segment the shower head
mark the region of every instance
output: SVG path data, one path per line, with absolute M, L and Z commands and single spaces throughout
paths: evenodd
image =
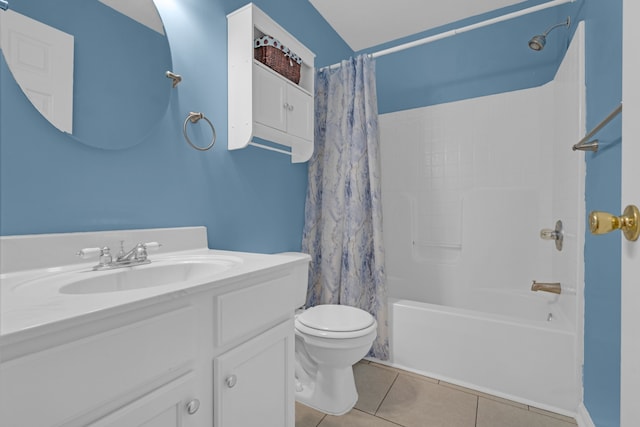
M 563 26 L 569 27 L 571 22 L 570 16 L 566 20 L 558 24 L 554 25 L 548 29 L 542 34 L 536 35 L 529 40 L 528 44 L 531 49 L 536 51 L 540 51 L 544 49 L 546 42 L 546 36 L 554 29 L 558 27 Z
M 532 37 L 528 43 L 529 47 L 533 50 L 538 51 L 544 50 L 543 49 L 546 43 L 546 36 L 544 35 L 536 35 Z

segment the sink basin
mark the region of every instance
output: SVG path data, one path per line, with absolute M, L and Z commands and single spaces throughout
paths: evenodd
M 43 291 L 49 293 L 54 290 L 61 294 L 91 294 L 130 291 L 190 281 L 206 280 L 232 268 L 242 262 L 239 258 L 231 257 L 203 257 L 203 258 L 169 260 L 155 261 L 149 264 L 101 271 L 87 271 L 87 270 L 67 272 L 24 282 L 14 288 L 15 292 L 23 294 L 37 294 Z
M 229 261 L 213 260 L 209 261 L 183 261 L 165 264 L 161 263 L 153 263 L 146 265 L 121 269 L 109 270 L 107 274 L 86 277 L 72 282 L 61 287 L 58 291 L 63 294 L 87 294 L 94 293 L 115 292 L 159 286 L 193 280 L 204 279 L 209 276 L 213 276 L 231 268 L 234 263 Z

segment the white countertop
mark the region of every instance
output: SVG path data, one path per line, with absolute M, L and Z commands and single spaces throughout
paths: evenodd
M 306 265 L 310 259 L 308 255 L 300 253 L 289 253 L 272 255 L 214 250 L 200 248 L 155 254 L 150 253 L 149 258 L 152 262 L 146 266 L 158 265 L 184 259 L 195 260 L 219 259 L 232 261 L 230 267 L 222 271 L 215 272 L 210 276 L 160 285 L 122 291 L 79 294 L 65 294 L 59 292 L 59 288 L 68 282 L 70 276 L 101 274 L 106 272 L 92 271 L 95 261 L 64 265 L 57 267 L 36 268 L 7 272 L 0 275 L 0 336 L 4 342 L 11 341 L 21 334 L 45 333 L 48 328 L 103 315 L 107 312 L 123 308 L 129 310 L 138 305 L 142 306 L 194 292 L 200 292 L 224 286 L 230 286 L 241 281 L 249 281 L 253 279 L 275 277 L 288 274 L 297 265 Z M 124 269 L 149 268 L 145 266 L 124 267 Z

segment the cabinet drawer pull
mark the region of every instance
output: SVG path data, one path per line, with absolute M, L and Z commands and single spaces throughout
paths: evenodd
M 228 388 L 232 388 L 236 385 L 237 381 L 237 379 L 236 375 L 229 375 L 225 380 L 225 382 Z
M 187 412 L 191 415 L 195 414 L 198 410 L 200 405 L 200 403 L 198 399 L 194 399 L 190 401 L 189 401 L 186 406 Z

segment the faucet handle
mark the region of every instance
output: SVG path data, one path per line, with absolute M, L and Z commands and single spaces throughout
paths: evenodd
M 92 258 L 103 254 L 105 249 L 108 250 L 107 246 L 104 248 L 94 247 L 92 248 L 84 248 L 80 250 L 75 254 L 78 256 L 84 259 Z
M 120 250 L 117 255 L 118 258 L 123 257 L 125 255 L 124 244 L 124 240 L 120 240 Z
M 147 242 L 142 245 L 148 250 L 155 250 L 159 249 L 162 245 L 161 243 L 155 241 L 151 242 Z
M 84 259 L 86 259 L 94 257 L 99 256 L 99 266 L 104 266 L 108 265 L 112 262 L 112 258 L 109 247 L 106 246 L 102 248 L 94 247 L 96 248 L 84 248 L 77 252 L 76 255 Z
M 139 261 L 143 261 L 147 260 L 147 254 L 149 250 L 155 250 L 162 246 L 159 242 L 148 242 L 146 243 L 139 243 L 133 248 L 134 254 L 134 258 Z

